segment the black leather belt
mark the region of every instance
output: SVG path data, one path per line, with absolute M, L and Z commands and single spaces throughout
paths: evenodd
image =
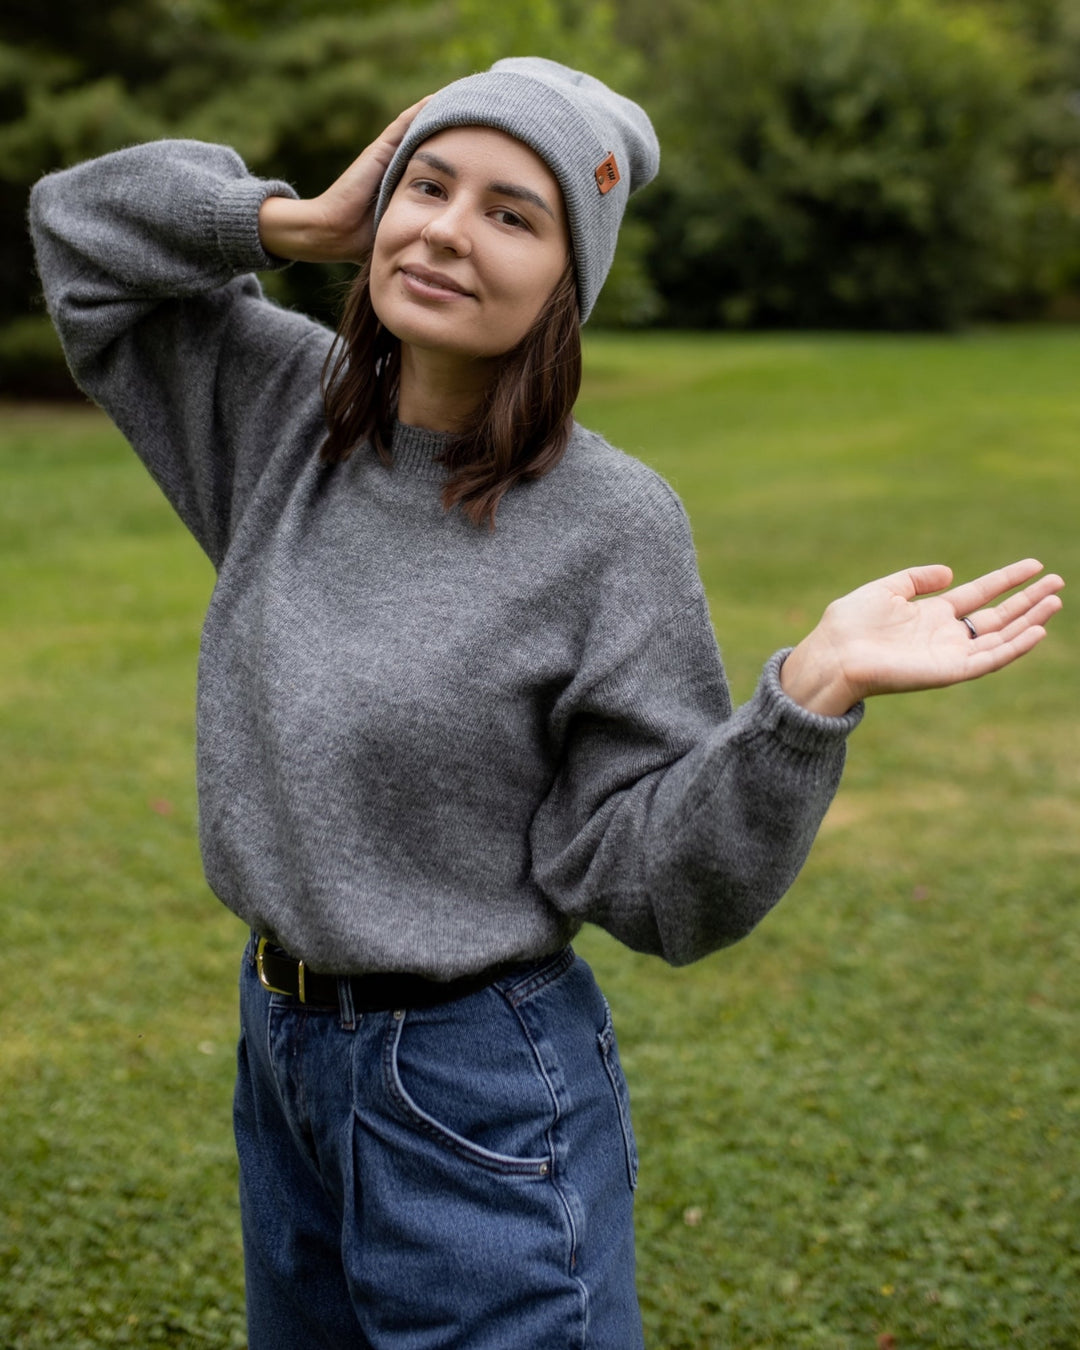
M 508 966 L 445 982 L 431 980 L 413 974 L 377 973 L 345 977 L 350 987 L 354 1011 L 360 1013 L 436 1006 L 479 991 L 515 967 Z M 264 938 L 257 938 L 254 947 L 254 959 L 260 983 L 268 992 L 289 995 L 305 1005 L 332 1008 L 339 1007 L 339 976 L 318 973 L 310 970 L 303 961 L 293 957 Z

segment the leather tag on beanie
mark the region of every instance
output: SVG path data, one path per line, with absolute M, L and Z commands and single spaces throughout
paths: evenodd
M 594 171 L 597 184 L 601 193 L 606 195 L 620 180 L 620 174 L 614 152 L 607 155 Z

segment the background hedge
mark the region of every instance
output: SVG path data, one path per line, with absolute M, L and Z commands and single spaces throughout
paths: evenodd
M 595 318 L 597 326 L 951 329 L 974 320 L 1080 313 L 1080 4 L 1070 0 L 664 0 L 613 0 L 587 4 L 536 0 L 511 8 L 492 0 L 362 0 L 343 12 L 335 0 L 113 0 L 96 6 L 72 6 L 65 0 L 6 0 L 0 26 L 0 393 L 51 393 L 65 387 L 55 344 L 45 330 L 24 222 L 26 194 L 39 174 L 128 143 L 164 135 L 194 136 L 234 144 L 255 171 L 285 177 L 303 193 L 318 192 L 398 110 L 423 92 L 507 54 L 537 52 L 596 71 L 643 101 L 656 121 L 665 153 L 659 182 L 632 205 L 616 267 Z M 342 273 L 296 267 L 273 281 L 281 300 L 331 317 Z

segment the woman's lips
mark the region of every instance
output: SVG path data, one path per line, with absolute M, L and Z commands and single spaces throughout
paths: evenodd
M 402 281 L 407 291 L 422 298 L 450 300 L 468 297 L 472 294 L 448 275 L 417 266 L 404 266 L 399 269 Z

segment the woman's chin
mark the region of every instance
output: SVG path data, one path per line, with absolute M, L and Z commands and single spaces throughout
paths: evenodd
M 409 302 L 380 305 L 372 294 L 372 305 L 382 326 L 403 344 L 418 351 L 467 362 L 496 359 L 514 346 L 520 335 L 510 334 L 505 337 L 486 328 L 478 315 L 467 316 L 461 313 L 458 306 L 440 306 Z
M 449 332 L 436 325 L 420 323 L 398 323 L 393 325 L 384 323 L 384 327 L 401 341 L 403 349 L 408 349 L 427 360 L 439 360 L 467 365 L 494 360 L 503 353 L 491 349 L 479 340 L 478 335 Z

